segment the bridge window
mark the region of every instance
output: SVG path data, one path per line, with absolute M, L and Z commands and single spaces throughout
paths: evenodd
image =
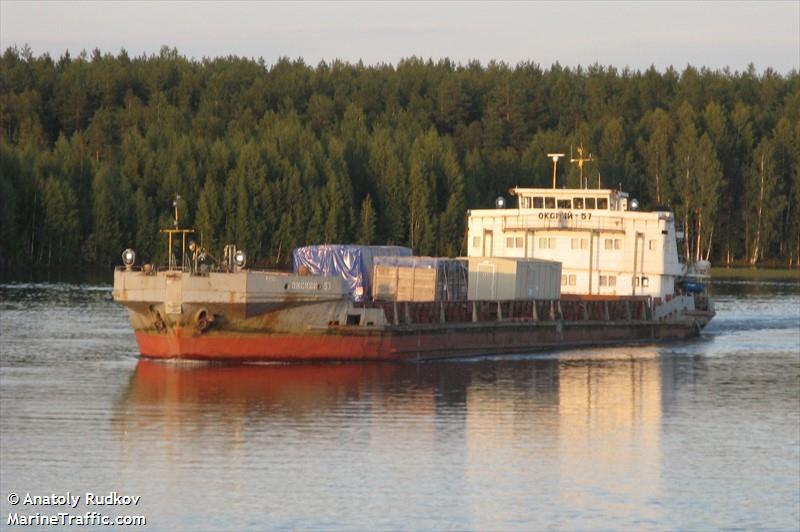
M 542 197 L 534 197 L 533 200 L 533 208 L 535 209 L 539 209 L 543 208 L 544 202 L 544 198 Z
M 656 250 L 656 240 L 654 239 L 650 239 L 649 242 L 649 250 Z
M 474 236 L 473 239 L 473 247 L 478 248 L 481 246 L 481 237 L 479 236 Z
M 608 199 L 606 198 L 598 198 L 597 201 L 597 209 L 602 210 L 607 210 L 608 208 Z
M 555 208 L 555 198 L 553 197 L 545 197 L 544 200 L 544 207 L 548 209 L 552 209 Z
M 621 240 L 619 239 L 611 239 L 607 238 L 604 242 L 604 246 L 606 250 L 613 250 L 611 249 L 619 250 L 621 247 Z
M 565 286 L 575 286 L 576 284 L 576 276 L 575 274 L 565 275 L 567 274 L 563 275 L 562 274 L 561 284 Z
M 559 199 L 557 203 L 558 208 L 561 209 L 571 209 L 571 200 L 569 199 L 563 200 L 565 199 Z
M 585 202 L 586 208 L 587 209 L 592 209 L 592 210 L 596 208 L 596 205 L 595 198 L 586 198 Z
M 576 209 L 583 209 L 583 198 L 579 197 L 575 197 L 574 199 L 573 197 L 573 208 Z

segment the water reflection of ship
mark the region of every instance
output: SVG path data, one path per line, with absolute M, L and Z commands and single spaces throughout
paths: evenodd
M 475 383 L 491 382 L 502 377 L 503 365 L 486 361 L 467 364 L 452 363 L 417 365 L 392 365 L 383 363 L 274 365 L 237 365 L 177 364 L 143 359 L 138 362 L 127 388 L 117 404 L 115 422 L 124 431 L 158 427 L 165 431 L 214 429 L 214 422 L 230 426 L 257 423 L 261 420 L 300 422 L 308 415 L 321 420 L 331 416 L 366 414 L 370 411 L 391 412 L 413 415 L 416 419 L 435 418 L 440 412 L 452 422 L 454 416 L 464 416 L 469 390 Z M 540 398 L 553 397 L 553 387 L 558 385 L 551 372 L 556 369 L 551 359 L 525 362 L 533 370 L 514 378 L 518 386 L 527 386 L 532 377 L 547 381 L 536 385 Z
M 631 503 L 638 508 L 659 512 L 650 502 L 658 499 L 661 479 L 661 429 L 663 401 L 661 365 L 653 352 L 653 357 L 613 361 L 607 364 L 564 366 L 560 372 L 559 417 L 559 462 L 561 477 L 570 479 L 570 487 L 561 491 L 562 502 L 573 507 L 592 506 L 597 502 L 590 499 L 605 491 L 613 490 L 613 499 L 625 503 L 607 506 L 608 515 L 623 519 Z
M 246 413 L 253 410 L 291 412 L 301 413 L 305 411 L 328 408 L 343 401 L 359 401 L 365 391 L 375 384 L 391 378 L 396 369 L 385 364 L 301 365 L 247 365 L 219 366 L 203 364 L 179 364 L 139 360 L 124 398 L 125 404 L 138 406 L 155 405 L 163 407 L 179 407 L 186 415 L 193 411 L 192 406 L 207 406 L 202 411 L 220 407 L 227 413 Z
M 467 421 L 486 409 L 498 415 L 523 415 L 513 426 L 523 431 L 533 425 L 528 414 L 558 414 L 558 426 L 551 427 L 561 434 L 571 425 L 573 416 L 588 419 L 596 430 L 621 425 L 635 425 L 657 418 L 661 409 L 661 362 L 655 348 L 637 348 L 633 357 L 623 350 L 605 349 L 599 354 L 565 353 L 556 358 L 532 358 L 418 365 L 356 364 L 326 365 L 254 365 L 220 366 L 201 364 L 175 364 L 144 360 L 139 361 L 119 405 L 118 413 L 139 409 L 158 410 L 162 415 L 171 411 L 189 423 L 196 414 L 208 418 L 211 413 L 223 414 L 228 421 L 239 415 L 289 416 L 318 415 L 342 408 L 412 408 L 421 413 L 464 411 Z
M 661 427 L 664 382 L 663 361 L 654 347 L 631 351 L 607 349 L 600 355 L 581 353 L 563 355 L 551 361 L 550 373 L 554 379 L 549 386 L 542 386 L 541 378 L 530 383 L 538 386 L 485 386 L 472 389 L 468 395 L 466 425 L 465 472 L 470 485 L 481 485 L 489 470 L 504 496 L 521 498 L 514 514 L 507 518 L 525 520 L 526 516 L 516 515 L 519 507 L 536 507 L 525 501 L 542 499 L 540 485 L 548 486 L 553 503 L 580 514 L 582 510 L 605 506 L 610 517 L 618 514 L 623 519 L 630 503 L 638 508 L 653 507 L 649 502 L 657 500 L 660 488 L 661 456 Z M 492 500 L 471 493 L 473 526 L 478 529 L 490 528 L 498 508 Z M 506 452 L 509 445 L 517 449 L 505 460 L 498 462 L 496 454 Z M 527 475 L 523 482 L 530 488 L 524 495 L 519 488 L 519 475 Z M 605 505 L 607 499 L 620 503 Z M 512 372 L 506 372 L 505 378 L 511 378 Z M 507 490 L 503 490 L 507 478 Z
M 209 366 L 140 361 L 117 407 L 113 422 L 124 443 L 122 461 L 133 465 L 144 457 L 160 456 L 168 469 L 182 454 L 235 457 L 260 468 L 272 453 L 282 456 L 301 445 L 333 454 L 342 441 L 380 460 L 394 460 L 399 446 L 416 461 L 447 469 L 441 475 L 453 475 L 452 495 L 470 509 L 472 528 L 489 528 L 499 510 L 482 489 L 488 484 L 510 501 L 503 508 L 533 508 L 532 497 L 577 510 L 597 508 L 601 501 L 620 501 L 606 507 L 608 514 L 623 517 L 630 504 L 651 509 L 656 520 L 662 473 L 661 428 L 665 405 L 681 380 L 673 376 L 687 368 L 673 366 L 677 357 L 661 357 L 657 348 L 642 347 L 627 351 L 608 349 L 593 353 L 564 353 L 552 358 L 525 358 L 417 365 L 389 365 L 385 364 Z M 677 364 L 693 365 L 691 358 Z

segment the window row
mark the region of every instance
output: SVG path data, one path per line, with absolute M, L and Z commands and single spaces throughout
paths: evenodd
M 565 198 L 535 196 L 533 197 L 520 197 L 520 208 L 549 209 L 565 209 L 608 210 L 608 198 L 583 197 Z
M 599 275 L 599 285 L 602 287 L 616 287 L 617 281 L 617 276 L 611 275 Z M 561 278 L 561 286 L 575 286 L 577 281 L 576 274 L 563 274 Z M 635 276 L 632 280 L 635 287 L 649 287 L 649 278 L 646 276 Z
M 554 237 L 541 237 L 537 240 L 539 249 L 556 249 L 558 240 Z M 524 248 L 524 238 L 520 236 L 506 238 L 506 248 L 512 249 L 515 248 L 520 249 Z M 589 238 L 571 238 L 570 243 L 571 249 L 588 249 L 589 245 Z M 607 250 L 621 250 L 621 239 L 615 238 L 605 238 L 603 247 Z M 473 248 L 479 248 L 481 245 L 481 236 L 474 236 L 472 243 Z M 648 243 L 648 248 L 651 252 L 657 249 L 657 241 L 651 238 Z

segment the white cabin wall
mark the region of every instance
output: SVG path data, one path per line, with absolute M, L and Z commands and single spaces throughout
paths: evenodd
M 570 218 L 553 220 L 552 215 L 563 211 L 556 209 L 491 209 L 470 211 L 468 228 L 469 245 L 467 255 L 471 257 L 485 256 L 486 234 L 492 234 L 492 257 L 534 258 L 561 262 L 566 284 L 562 284 L 562 294 L 647 295 L 661 298 L 674 293 L 674 278 L 682 274 L 682 266 L 679 262 L 675 237 L 674 214 L 663 212 L 652 213 L 633 211 L 605 210 L 591 211 L 591 218 L 583 220 L 582 215 L 590 211 L 573 210 Z M 647 286 L 642 286 L 642 277 L 647 277 Z M 577 239 L 577 247 L 573 248 L 572 239 Z M 547 239 L 543 247 L 541 239 Z M 637 277 L 640 283 L 635 287 Z
M 526 254 L 525 231 L 507 231 L 501 236 L 502 254 L 497 256 L 519 258 L 525 258 Z

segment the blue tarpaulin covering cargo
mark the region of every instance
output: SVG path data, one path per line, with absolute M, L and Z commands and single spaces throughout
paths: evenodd
M 371 283 L 373 268 L 373 258 L 377 256 L 412 256 L 411 248 L 396 246 L 329 245 L 313 245 L 297 248 L 293 252 L 293 270 L 297 274 L 341 276 L 345 281 L 355 302 L 369 301 L 371 295 Z

